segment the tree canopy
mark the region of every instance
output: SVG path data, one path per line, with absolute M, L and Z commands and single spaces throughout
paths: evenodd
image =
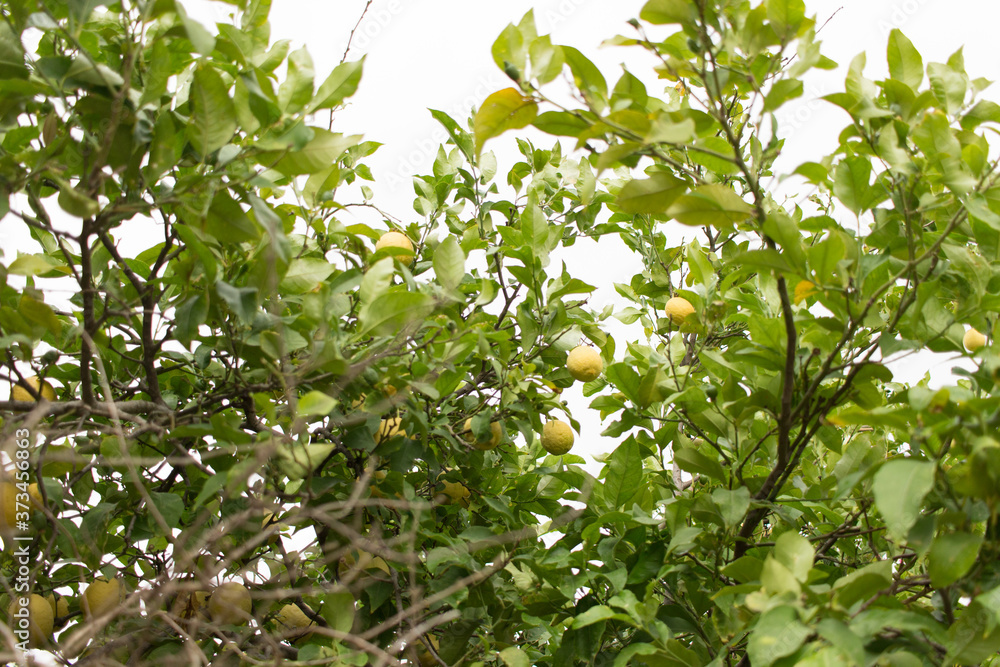
M 317 77 L 309 53 L 270 38 L 270 0 L 230 0 L 233 22 L 203 27 L 175 0 L 41 2 L 0 3 L 0 225 L 29 235 L 35 249 L 0 260 L 0 346 L 12 400 L 0 402 L 5 470 L 0 488 L 5 661 L 31 646 L 78 665 L 539 665 L 762 666 L 998 664 L 1000 645 L 1000 397 L 1000 358 L 991 346 L 1000 305 L 1000 172 L 990 140 L 1000 121 L 1000 107 L 982 96 L 990 82 L 968 77 L 960 50 L 943 63 L 927 62 L 899 29 L 887 37 L 888 78 L 866 79 L 864 54 L 850 62 L 843 90 L 823 97 L 844 112 L 836 149 L 787 166 L 776 111 L 802 97 L 809 70 L 831 68 L 802 0 L 650 0 L 613 45 L 645 54 L 651 68 L 609 81 L 584 51 L 538 34 L 532 13 L 503 30 L 490 51 L 511 85 L 490 94 L 468 119 L 430 111 L 449 135 L 427 174 L 414 174 L 414 211 L 401 220 L 378 209 L 377 176 L 365 165 L 378 143 L 338 132 L 336 111 L 363 85 L 361 60 Z M 560 260 L 582 239 L 620 239 L 630 251 L 635 275 L 614 287 L 622 302 L 597 312 L 587 301 L 603 279 L 600 266 L 574 276 Z M 930 352 L 967 360 L 947 388 L 898 382 L 889 364 Z M 581 410 L 599 414 L 608 453 L 595 476 L 569 445 Z M 519 158 L 504 174 L 490 148 L 516 144 Z M 573 87 L 573 103 L 550 92 L 565 80 Z

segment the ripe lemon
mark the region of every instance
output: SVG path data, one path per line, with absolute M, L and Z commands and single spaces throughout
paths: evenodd
M 197 590 L 195 591 L 183 591 L 178 593 L 171 607 L 171 613 L 183 619 L 189 619 L 197 617 L 202 620 L 208 620 L 205 612 L 210 596 L 209 590 Z
M 597 378 L 601 373 L 603 369 L 603 362 L 598 351 L 590 346 L 582 345 L 573 349 L 567 357 L 566 368 L 575 380 L 583 382 L 590 382 Z
M 971 328 L 965 332 L 963 339 L 963 344 L 968 351 L 974 352 L 985 346 L 987 342 L 987 337 L 974 328 Z
M 226 582 L 217 587 L 212 593 L 208 603 L 209 614 L 214 622 L 223 625 L 243 625 L 249 621 L 252 608 L 252 598 L 249 590 L 241 584 L 234 582 Z
M 390 249 L 390 253 L 394 258 L 407 265 L 412 264 L 414 258 L 412 241 L 404 234 L 397 231 L 389 231 L 381 236 L 375 246 L 376 252 L 385 249 Z M 405 252 L 395 252 L 394 249 L 398 249 Z
M 415 643 L 417 662 L 420 667 L 431 667 L 440 664 L 433 654 L 422 641 L 419 640 Z M 440 648 L 439 641 L 436 636 L 428 634 L 424 636 L 432 647 L 435 653 L 440 653 Z
M 499 445 L 502 439 L 502 427 L 500 423 L 495 421 L 490 423 L 490 427 L 491 435 L 490 439 L 483 441 L 476 441 L 475 437 L 472 431 L 472 419 L 468 418 L 464 424 L 463 435 L 464 439 L 477 449 L 485 451 L 494 449 Z
M 49 401 L 55 401 L 56 395 L 53 386 L 46 381 L 43 384 L 37 376 L 32 376 L 24 379 L 24 383 L 28 385 L 38 393 L 42 399 Z M 31 402 L 35 401 L 33 395 L 20 383 L 13 385 L 11 393 L 11 400 L 16 401 Z
M 559 420 L 549 420 L 543 427 L 541 438 L 541 443 L 544 449 L 551 454 L 556 455 L 562 455 L 570 451 L 574 443 L 574 435 L 571 427 L 567 424 Z
M 275 619 L 278 626 L 285 638 L 294 639 L 304 638 L 312 635 L 312 631 L 307 629 L 314 624 L 312 620 L 297 604 L 287 604 L 280 609 Z
M 664 306 L 665 313 L 675 325 L 682 325 L 695 311 L 693 305 L 686 299 L 682 297 L 671 297 Z
M 802 280 L 795 285 L 793 297 L 793 303 L 797 304 L 803 301 L 819 291 L 815 284 L 807 280 Z
M 81 609 L 87 618 L 99 617 L 119 607 L 122 599 L 123 591 L 120 583 L 116 578 L 109 581 L 102 577 L 89 584 L 81 597 L 80 602 Z
M 69 606 L 67 598 L 63 596 L 56 597 L 54 593 L 50 593 L 45 599 L 49 604 L 53 612 L 54 618 L 64 617 L 69 614 Z
M 15 597 L 8 608 L 8 626 L 12 629 L 27 629 L 29 633 L 29 641 L 32 646 L 43 646 L 49 643 L 54 629 L 54 613 L 48 601 L 40 595 L 33 594 L 28 597 Z M 22 606 L 22 601 L 27 603 Z
M 388 439 L 395 436 L 407 437 L 407 433 L 399 427 L 402 421 L 402 417 L 393 417 L 387 418 L 381 420 L 379 427 L 374 436 L 375 443 L 379 444 Z
M 2 505 L 2 514 L 0 514 L 0 532 L 13 532 L 16 528 L 18 508 L 17 503 L 17 496 L 21 491 L 14 482 L 0 482 L 0 505 Z M 30 500 L 26 503 L 22 502 L 20 511 L 30 513 L 36 509 L 41 509 L 43 505 L 40 491 L 37 483 L 28 484 L 27 494 Z
M 441 490 L 436 494 L 435 499 L 442 504 L 457 504 L 463 507 L 469 507 L 469 500 L 471 493 L 468 488 L 459 482 L 444 481 L 440 483 Z

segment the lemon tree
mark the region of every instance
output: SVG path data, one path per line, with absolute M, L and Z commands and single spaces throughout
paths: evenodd
M 943 63 L 929 63 L 899 29 L 887 35 L 885 78 L 867 78 L 865 55 L 846 64 L 843 90 L 824 96 L 844 120 L 831 153 L 792 163 L 779 114 L 804 100 L 811 71 L 831 68 L 803 1 L 651 0 L 609 45 L 640 54 L 649 71 L 602 72 L 580 49 L 540 35 L 532 13 L 504 29 L 489 51 L 511 83 L 491 92 L 468 119 L 430 111 L 447 136 L 428 173 L 414 174 L 413 210 L 397 215 L 378 207 L 379 176 L 365 162 L 378 148 L 378 127 L 363 136 L 341 133 L 335 112 L 365 84 L 360 60 L 318 74 L 308 50 L 271 39 L 267 1 L 232 0 L 230 20 L 202 26 L 178 2 L 54 3 L 27 0 L 6 5 L 0 28 L 0 215 L 30 243 L 0 260 L 0 342 L 10 400 L 1 401 L 4 624 L 16 631 L 21 607 L 34 617 L 19 645 L 5 631 L 1 659 L 14 663 L 34 644 L 67 664 L 602 665 L 996 664 L 1000 648 L 998 368 L 993 346 L 1000 281 L 1000 200 L 993 138 L 1000 112 L 958 52 Z M 564 259 L 595 243 L 622 248 L 635 274 L 613 285 L 597 270 L 575 276 Z M 929 358 L 957 365 L 947 381 L 904 383 L 897 369 Z M 599 287 L 619 300 L 599 310 L 589 302 Z

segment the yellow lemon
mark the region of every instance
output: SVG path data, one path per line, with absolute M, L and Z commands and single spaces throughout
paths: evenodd
M 551 454 L 556 455 L 562 455 L 570 451 L 574 443 L 574 435 L 571 427 L 567 424 L 559 420 L 549 420 L 543 427 L 541 438 L 541 443 L 544 449 Z
M 407 437 L 407 433 L 399 427 L 402 421 L 402 417 L 393 417 L 381 420 L 379 427 L 374 436 L 375 443 L 379 444 L 388 439 L 395 436 Z
M 245 586 L 235 582 L 228 582 L 220 585 L 212 593 L 208 603 L 208 610 L 213 621 L 219 624 L 228 625 L 243 625 L 249 621 L 252 608 L 252 600 L 250 592 Z
M 119 607 L 123 596 L 122 584 L 116 579 L 108 580 L 104 578 L 97 578 L 88 586 L 81 597 L 81 609 L 87 618 L 93 618 L 101 616 Z
M 389 231 L 381 236 L 375 246 L 376 252 L 385 249 L 390 249 L 390 254 L 399 261 L 407 265 L 412 264 L 414 258 L 412 241 L 404 234 L 397 231 Z M 395 249 L 401 250 L 404 252 L 396 252 Z
M 32 646 L 45 646 L 51 639 L 54 627 L 54 612 L 48 601 L 40 595 L 33 594 L 28 597 L 15 597 L 8 608 L 8 626 L 13 630 L 27 630 L 29 634 L 29 641 Z
M 457 504 L 467 508 L 469 505 L 469 500 L 471 493 L 468 488 L 459 482 L 444 481 L 440 483 L 441 490 L 436 494 L 436 500 L 443 504 Z
M 431 667 L 440 664 L 434 655 L 422 641 L 418 640 L 416 643 L 416 652 L 417 662 L 420 667 Z M 440 654 L 439 641 L 435 635 L 423 635 L 433 648 L 434 652 Z
M 969 352 L 974 352 L 985 346 L 987 342 L 986 336 L 974 328 L 971 328 L 965 332 L 963 339 L 963 344 Z
M 599 353 L 596 349 L 586 345 L 582 345 L 573 349 L 568 355 L 566 365 L 567 369 L 573 378 L 582 382 L 590 382 L 597 378 L 601 373 L 603 369 L 603 362 Z
M 695 311 L 691 303 L 686 299 L 682 297 L 671 297 L 664 306 L 664 310 L 666 314 L 674 324 L 679 325 L 683 324 Z
M 46 381 L 43 384 L 37 376 L 32 376 L 24 379 L 24 383 L 28 385 L 45 400 L 53 402 L 56 398 L 56 394 L 53 386 Z M 11 400 L 29 402 L 35 401 L 35 399 L 29 391 L 20 383 L 13 386 L 11 393 Z
M 297 604 L 287 604 L 280 609 L 275 620 L 282 634 L 286 638 L 295 639 L 304 638 L 312 635 L 312 631 L 307 629 L 314 624 L 312 620 Z
M 44 598 L 46 599 L 52 609 L 54 617 L 58 618 L 67 616 L 69 613 L 69 607 L 67 599 L 64 595 L 57 598 L 53 592 Z
M 502 439 L 502 427 L 500 423 L 495 421 L 490 423 L 491 438 L 481 441 L 476 441 L 475 437 L 472 431 L 472 419 L 468 418 L 464 424 L 463 435 L 464 439 L 477 449 L 486 451 L 496 448 L 500 443 Z
M 194 591 L 181 591 L 176 597 L 171 607 L 171 613 L 174 615 L 184 619 L 197 618 L 207 620 L 205 612 L 211 594 L 206 590 L 196 590 Z

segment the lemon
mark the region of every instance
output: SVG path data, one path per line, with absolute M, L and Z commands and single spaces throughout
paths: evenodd
M 393 417 L 381 420 L 379 427 L 374 436 L 375 443 L 379 444 L 388 439 L 395 436 L 407 437 L 406 432 L 399 427 L 402 421 L 402 417 Z
M 672 297 L 666 303 L 664 309 L 666 314 L 674 324 L 679 325 L 683 324 L 695 311 L 691 303 L 686 299 L 682 297 Z
M 49 604 L 52 609 L 55 618 L 66 617 L 69 613 L 69 605 L 66 597 L 62 596 L 56 597 L 54 593 L 50 593 L 45 599 Z
M 210 596 L 209 590 L 196 590 L 194 591 L 183 591 L 178 593 L 171 607 L 171 613 L 183 619 L 198 618 L 202 620 L 208 620 L 205 612 Z
M 495 421 L 490 423 L 491 437 L 487 440 L 477 442 L 472 431 L 472 419 L 468 418 L 464 424 L 463 435 L 464 439 L 477 449 L 485 451 L 494 449 L 499 445 L 502 439 L 502 427 L 500 423 Z
M 397 231 L 389 231 L 381 236 L 375 246 L 376 252 L 385 249 L 390 249 L 389 253 L 396 259 L 407 265 L 412 264 L 414 258 L 412 241 L 404 234 Z M 394 252 L 395 249 L 401 250 L 404 252 Z
M 443 504 L 457 504 L 467 508 L 469 505 L 469 500 L 471 493 L 468 488 L 459 482 L 444 481 L 440 483 L 441 489 L 436 496 L 437 501 Z
M 570 451 L 574 442 L 574 435 L 570 426 L 564 422 L 557 420 L 549 420 L 543 427 L 541 438 L 541 443 L 544 449 L 551 454 L 556 455 L 562 455 Z
M 566 368 L 575 380 L 583 382 L 590 382 L 597 378 L 601 373 L 603 369 L 603 362 L 598 351 L 590 346 L 582 345 L 573 349 L 567 357 Z
M 24 379 L 24 383 L 28 385 L 45 400 L 50 401 L 55 401 L 56 395 L 53 386 L 46 381 L 43 384 L 37 376 L 32 376 Z M 20 383 L 13 386 L 10 397 L 12 401 L 32 402 L 36 400 L 29 391 Z
M 54 612 L 48 601 L 40 595 L 33 594 L 28 597 L 15 597 L 8 608 L 8 626 L 12 629 L 27 629 L 29 633 L 29 640 L 32 646 L 44 646 L 50 641 L 54 627 Z
M 415 643 L 417 662 L 420 667 L 431 667 L 440 664 L 434 655 L 422 641 L 419 640 Z M 435 653 L 440 653 L 440 647 L 439 642 L 436 636 L 428 634 L 424 636 L 432 647 Z
M 987 342 L 986 336 L 974 328 L 971 328 L 965 332 L 963 339 L 963 344 L 969 352 L 974 352 L 985 346 Z
M 99 617 L 115 609 L 120 605 L 123 592 L 120 582 L 116 579 L 109 581 L 103 577 L 94 580 L 85 590 L 80 601 L 82 611 L 87 618 Z
M 312 635 L 312 631 L 307 630 L 313 623 L 312 619 L 296 604 L 287 604 L 279 610 L 276 618 L 276 622 L 282 633 L 286 638 L 295 639 L 304 638 Z
M 217 587 L 212 593 L 208 602 L 209 614 L 214 622 L 225 625 L 243 625 L 249 621 L 252 608 L 252 601 L 250 592 L 244 585 L 234 582 L 226 582 Z
M 802 280 L 795 285 L 793 297 L 793 303 L 797 304 L 805 300 L 819 291 L 815 284 L 807 280 Z

